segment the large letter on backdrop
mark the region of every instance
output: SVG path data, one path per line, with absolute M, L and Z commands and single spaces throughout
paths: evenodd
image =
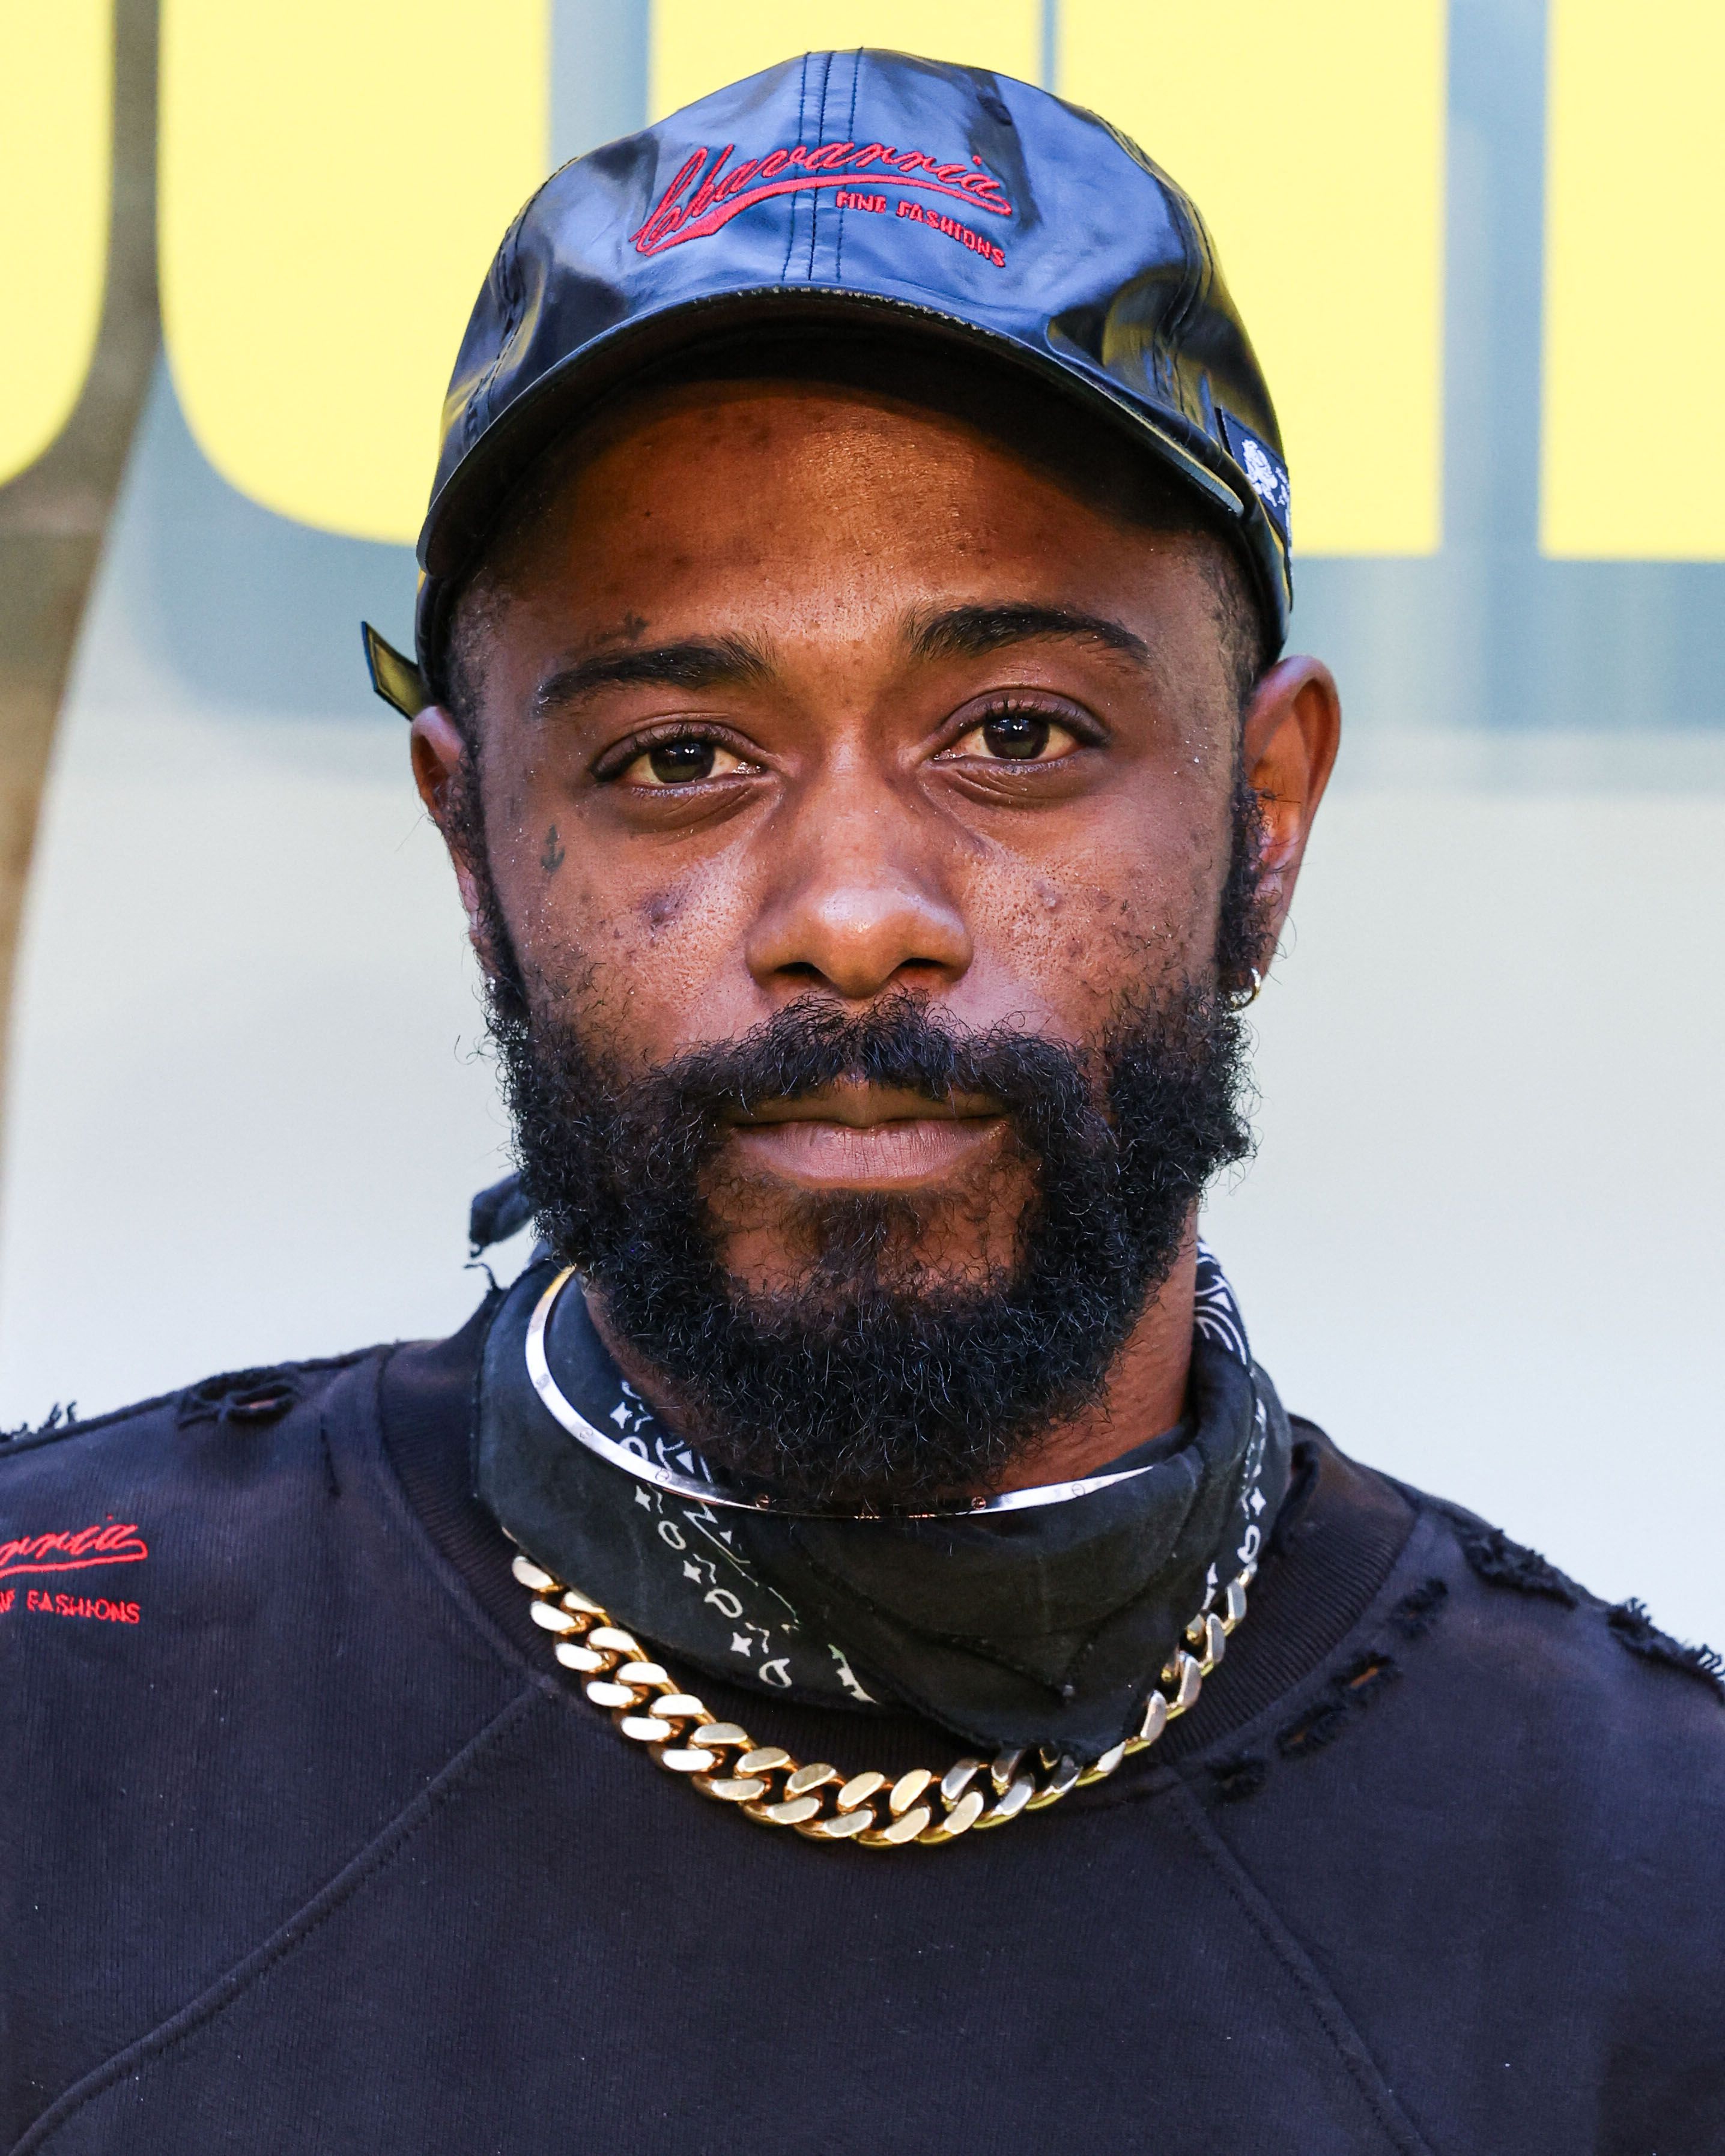
M 273 511 L 341 534 L 400 542 L 417 534 L 432 477 L 441 402 L 467 316 L 496 243 L 547 165 L 549 0 L 293 0 L 291 6 L 235 0 L 162 0 L 160 218 L 164 326 L 175 384 L 193 435 L 228 482 Z
M 1034 82 L 1040 77 L 1042 0 L 753 0 L 750 5 L 714 5 L 712 0 L 654 0 L 649 68 L 651 116 L 660 117 L 720 86 L 804 51 L 870 45 L 912 52 L 928 58 L 967 63 Z
M 1059 88 L 1117 123 L 1194 195 L 1215 239 L 1226 279 L 1249 327 L 1276 401 L 1291 470 L 1296 545 L 1307 554 L 1420 554 L 1440 544 L 1446 45 L 1444 0 L 1209 0 L 1200 7 L 1153 0 L 1061 0 Z
M 1713 0 L 1549 0 L 1542 527 L 1543 551 L 1563 557 L 1725 558 L 1725 417 L 1722 417 L 1721 359 L 1725 337 L 1725 8 Z
M 105 277 L 111 163 L 113 32 L 111 0 L 0 0 L 0 345 L 5 352 L 4 396 L 0 398 L 0 483 L 23 470 L 51 444 L 69 416 L 84 383 L 98 332 Z

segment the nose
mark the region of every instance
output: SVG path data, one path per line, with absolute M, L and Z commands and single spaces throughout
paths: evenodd
M 810 790 L 768 841 L 780 855 L 778 868 L 747 942 L 747 963 L 757 982 L 768 989 L 824 988 L 849 1001 L 867 1000 L 893 987 L 941 988 L 958 980 L 969 967 L 973 952 L 968 923 L 951 887 L 952 863 L 926 808 L 853 768 Z

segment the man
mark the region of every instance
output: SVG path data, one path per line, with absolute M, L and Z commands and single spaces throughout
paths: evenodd
M 524 1178 L 475 1208 L 481 1244 L 531 1207 L 542 1248 L 454 1339 L 234 1376 L 10 1448 L 3 1477 L 11 1718 L 4 2138 L 18 2150 L 1025 2149 L 1694 2151 L 1723 2147 L 1725 1729 L 1716 1666 L 1468 1517 L 1353 1464 L 1281 1407 L 1194 1219 L 1206 1181 L 1245 1151 L 1243 1009 L 1268 968 L 1337 743 L 1337 692 L 1317 661 L 1285 657 L 1290 506 L 1271 403 L 1192 206 L 1138 151 L 1090 116 L 986 73 L 867 52 L 809 55 L 565 168 L 506 237 L 458 362 L 425 539 L 416 662 L 367 635 L 376 681 L 410 716 L 418 785 L 448 841 L 485 973 Z

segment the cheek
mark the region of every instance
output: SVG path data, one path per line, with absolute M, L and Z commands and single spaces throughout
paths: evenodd
M 562 865 L 547 875 L 535 865 L 520 875 L 519 950 L 539 991 L 554 998 L 578 994 L 582 1008 L 630 1063 L 655 1064 L 696 1043 L 734 1037 L 762 1015 L 752 1005 L 742 957 L 752 912 L 748 891 L 716 864 L 661 875 L 653 865 L 619 864 L 616 856 L 588 855 L 578 828 L 570 834 Z
M 1209 960 L 1227 859 L 1225 819 L 1214 805 L 1188 799 L 1122 820 L 1104 840 L 1079 851 L 1031 863 L 1007 855 L 994 856 L 974 879 L 972 905 L 978 957 L 1005 982 L 1019 983 L 1074 1034 L 1086 1034 L 1131 987 L 1171 985 L 1202 973 Z

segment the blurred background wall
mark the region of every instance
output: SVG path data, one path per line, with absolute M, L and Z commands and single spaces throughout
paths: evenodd
M 367 692 L 357 642 L 362 613 L 405 644 L 438 405 L 461 325 L 497 236 L 544 171 L 722 80 L 814 44 L 894 44 L 1040 80 L 1107 112 L 1198 194 L 1278 395 L 1295 480 L 1298 644 L 1333 662 L 1349 729 L 1280 963 L 1259 1007 L 1261 1153 L 1207 1219 L 1284 1395 L 1363 1457 L 1476 1507 L 1612 1597 L 1639 1593 L 1676 1630 L 1725 1635 L 1725 1575 L 1698 1527 L 1725 1505 L 1725 1450 L 1712 1370 L 1722 1297 L 1722 1004 L 1712 961 L 1725 905 L 1725 447 L 1713 380 L 1725 316 L 1725 13 L 1706 0 L 0 0 L 0 303 L 8 362 L 0 460 L 0 966 L 21 892 L 0 1186 L 0 1421 L 36 1420 L 58 1401 L 89 1414 L 218 1368 L 448 1329 L 472 1306 L 465 1206 L 507 1161 L 458 909 L 408 778 L 403 727 Z

